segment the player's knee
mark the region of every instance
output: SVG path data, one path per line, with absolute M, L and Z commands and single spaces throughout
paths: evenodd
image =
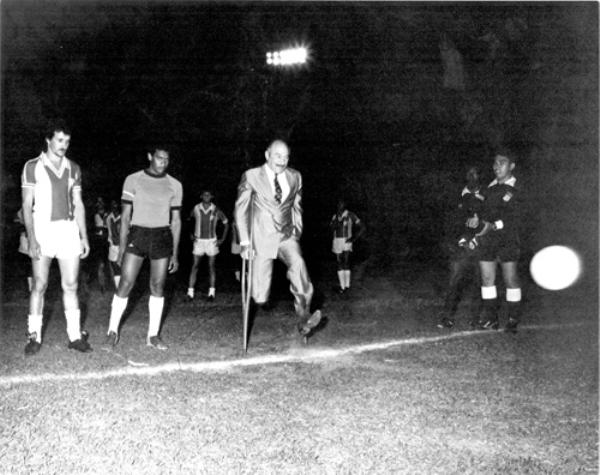
M 38 294 L 42 294 L 46 292 L 48 285 L 48 281 L 43 279 L 38 278 L 34 278 L 33 287 L 32 286 L 32 291 L 38 293 Z
M 157 296 L 162 296 L 164 292 L 164 286 L 165 282 L 164 279 L 151 279 L 150 282 L 150 291 L 152 295 Z
M 62 279 L 61 282 L 61 286 L 64 293 L 73 293 L 77 292 L 78 287 L 78 283 L 77 279 Z

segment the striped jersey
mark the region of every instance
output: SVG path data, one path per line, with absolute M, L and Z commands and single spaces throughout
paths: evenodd
M 356 214 L 350 211 L 345 210 L 340 217 L 338 214 L 334 214 L 331 220 L 331 226 L 333 229 L 333 234 L 334 238 L 352 238 L 353 225 L 360 223 L 360 220 Z
M 112 238 L 111 245 L 119 245 L 120 236 L 121 220 L 121 214 L 115 215 L 112 211 L 108 216 L 106 220 L 107 227 L 109 231 L 109 238 Z
M 217 222 L 220 221 L 224 224 L 228 224 L 228 220 L 223 212 L 212 202 L 208 208 L 204 208 L 203 203 L 198 203 L 192 210 L 191 215 L 195 220 L 194 237 L 197 239 L 212 239 L 216 238 L 216 230 Z
M 152 175 L 146 170 L 141 170 L 126 177 L 123 187 L 121 201 L 133 206 L 131 225 L 150 228 L 166 227 L 170 225 L 171 211 L 181 209 L 183 194 L 182 186 L 180 182 L 168 174 Z
M 22 188 L 34 189 L 34 200 L 33 207 L 34 219 L 46 221 L 70 220 L 74 219 L 74 207 L 73 192 L 81 190 L 81 171 L 79 165 L 63 156 L 60 166 L 56 168 L 52 163 L 45 152 L 41 152 L 40 157 L 27 161 L 22 171 L 21 184 Z

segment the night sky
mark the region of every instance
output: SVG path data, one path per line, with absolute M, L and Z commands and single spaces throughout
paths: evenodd
M 338 195 L 344 195 L 369 225 L 370 251 L 384 255 L 425 245 L 433 248 L 438 239 L 440 222 L 451 195 L 461 188 L 466 164 L 476 163 L 491 175 L 490 153 L 500 144 L 508 144 L 519 153 L 519 169 L 531 190 L 535 218 L 542 223 L 552 211 L 566 217 L 575 206 L 582 223 L 556 218 L 561 240 L 573 226 L 581 229 L 573 244 L 597 249 L 597 181 L 598 9 L 596 3 L 513 3 L 491 4 L 314 2 L 292 3 L 13 1 L 2 1 L 2 182 L 4 219 L 9 222 L 20 205 L 19 174 L 25 161 L 38 155 L 42 146 L 42 127 L 48 117 L 63 116 L 74 129 L 69 156 L 83 167 L 85 199 L 90 204 L 97 195 L 118 199 L 124 176 L 145 166 L 145 148 L 151 141 L 167 142 L 173 149 L 170 173 L 183 182 L 186 210 L 194 204 L 203 188 L 211 188 L 224 211 L 231 216 L 238 180 L 244 169 L 262 163 L 265 145 L 274 134 L 287 134 L 292 148 L 291 165 L 304 173 L 307 241 L 312 247 L 325 238 L 325 227 Z M 466 89 L 459 91 L 444 89 L 440 45 L 441 34 L 449 36 L 464 59 Z M 266 66 L 265 51 L 301 44 L 310 48 L 310 62 L 305 66 L 280 71 Z M 491 37 L 498 39 L 494 58 L 491 53 Z

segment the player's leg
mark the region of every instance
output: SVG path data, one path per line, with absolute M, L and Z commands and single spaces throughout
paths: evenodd
M 497 297 L 497 289 L 495 284 L 496 276 L 496 271 L 497 265 L 496 261 L 480 261 L 479 264 L 481 276 L 481 287 L 482 311 L 480 320 L 484 329 L 498 329 L 498 319 L 497 310 L 498 306 Z
M 28 331 L 28 343 L 25 348 L 25 353 L 29 355 L 37 353 L 40 348 L 42 340 L 43 312 L 45 294 L 48 284 L 49 271 L 52 259 L 46 256 L 40 256 L 40 259 L 31 259 L 33 282 L 29 300 Z
M 78 290 L 78 280 L 80 264 L 79 256 L 68 258 L 59 258 L 58 262 L 61 275 L 61 284 L 63 295 L 63 303 L 66 320 L 67 332 L 69 340 L 69 348 L 84 352 L 91 351 L 91 347 L 87 341 L 87 333 L 81 331 L 81 317 L 77 292 Z
M 166 280 L 169 261 L 168 257 L 164 258 L 150 260 L 150 295 L 148 303 L 149 315 L 149 322 L 147 340 L 148 345 L 160 350 L 165 350 L 168 348 L 161 340 L 159 335 L 164 305 L 164 289 Z
M 201 255 L 193 254 L 193 260 L 188 282 L 188 287 L 186 296 L 189 300 L 193 300 L 195 295 L 195 287 L 197 279 L 197 275 L 199 264 L 201 259 Z
M 441 319 L 437 324 L 438 328 L 450 328 L 454 326 L 454 314 L 457 308 L 459 297 L 459 286 L 463 270 L 462 257 L 458 255 L 451 259 L 449 266 L 450 272 L 448 290 L 444 302 L 444 307 Z
M 508 316 L 508 321 L 505 330 L 509 332 L 516 332 L 520 317 L 520 307 L 522 295 L 519 276 L 518 275 L 518 263 L 515 261 L 501 263 L 503 278 L 506 288 L 506 296 Z
M 350 258 L 350 250 L 344 250 L 341 255 L 342 264 L 343 272 L 344 285 L 346 290 L 349 290 L 351 286 L 351 281 Z
M 123 257 L 121 268 L 121 278 L 116 292 L 113 297 L 111 307 L 108 331 L 107 345 L 115 346 L 118 341 L 119 327 L 122 316 L 127 306 L 128 301 L 128 297 L 134 285 L 144 260 L 142 256 L 137 255 L 130 252 L 126 252 Z
M 273 267 L 273 259 L 259 255 L 256 255 L 249 263 L 252 267 L 251 284 L 252 288 L 251 290 L 252 298 L 255 304 L 260 306 L 264 305 L 268 302 L 270 293 Z
M 339 285 L 339 293 L 344 293 L 346 288 L 345 285 L 344 271 L 342 254 L 340 251 L 339 253 L 335 253 L 336 259 L 336 263 L 337 273 Z
M 208 255 L 209 281 L 209 287 L 208 296 L 207 296 L 209 300 L 214 300 L 216 292 L 216 271 L 215 267 L 216 255 Z

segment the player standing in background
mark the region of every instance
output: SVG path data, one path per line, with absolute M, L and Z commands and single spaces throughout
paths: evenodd
M 121 208 L 116 200 L 112 200 L 110 205 L 111 210 L 106 219 L 108 234 L 108 243 L 109 245 L 108 256 L 110 272 L 114 282 L 115 290 L 118 289 L 121 273 L 120 265 L 118 261 L 121 220 Z
M 468 167 L 466 175 L 466 184 L 462 190 L 456 204 L 446 217 L 445 226 L 444 250 L 448 257 L 450 265 L 449 287 L 445 298 L 443 314 L 437 324 L 438 328 L 450 328 L 454 326 L 454 315 L 457 309 L 462 290 L 466 289 L 474 292 L 478 290 L 479 284 L 479 265 L 477 241 L 473 239 L 482 228 L 481 223 L 479 229 L 472 229 L 467 226 L 467 220 L 479 215 L 483 206 L 484 198 L 481 192 L 480 175 L 478 167 Z M 479 319 L 478 310 L 479 298 L 472 296 L 470 327 L 476 327 Z
M 91 239 L 91 247 L 90 256 L 91 264 L 95 266 L 97 280 L 101 292 L 103 293 L 105 289 L 106 278 L 105 271 L 107 256 L 108 242 L 108 233 L 106 219 L 108 215 L 103 197 L 98 197 L 95 204 L 95 210 L 93 218 L 94 222 L 94 230 Z
M 146 344 L 158 350 L 168 350 L 159 335 L 164 304 L 164 289 L 167 273 L 175 273 L 179 267 L 178 255 L 181 227 L 180 211 L 183 195 L 181 182 L 166 173 L 170 157 L 168 149 L 162 146 L 155 146 L 148 154 L 149 167 L 130 175 L 125 180 L 122 193 L 122 207 L 119 252 L 117 262 L 121 264 L 121 277 L 117 291 L 113 297 L 106 343 L 109 348 L 114 348 L 119 340 L 119 325 L 128 302 L 129 295 L 134 285 L 145 257 L 150 260 L 150 272 L 149 323 Z
M 337 267 L 337 273 L 340 286 L 338 291 L 341 295 L 350 289 L 351 283 L 350 255 L 353 250 L 353 243 L 363 235 L 365 228 L 363 224 L 356 214 L 348 210 L 344 199 L 339 199 L 337 205 L 337 211 L 332 217 L 330 223 L 330 227 L 333 233 L 332 252 L 336 255 Z
M 241 260 L 241 248 L 240 244 L 239 233 L 235 220 L 232 224 L 231 252 L 232 256 L 238 256 Z M 241 277 L 241 261 L 236 259 L 234 265 L 234 273 L 236 281 L 240 283 Z
M 514 155 L 508 151 L 501 151 L 495 155 L 493 167 L 495 178 L 483 192 L 485 199 L 480 219 L 477 215 L 469 220 L 470 227 L 475 228 L 483 221 L 484 229 L 478 234 L 482 236 L 479 258 L 480 259 L 482 308 L 481 329 L 499 329 L 498 314 L 497 289 L 495 284 L 497 264 L 500 264 L 505 285 L 508 320 L 504 331 L 516 333 L 520 317 L 519 312 L 522 295 L 518 273 L 518 263 L 520 252 L 519 228 L 522 203 L 522 191 L 516 186 L 517 180 L 513 173 L 516 163 Z
M 193 264 L 190 272 L 187 293 L 187 297 L 190 301 L 194 299 L 195 287 L 197 277 L 198 267 L 202 256 L 206 255 L 208 259 L 209 275 L 209 288 L 207 299 L 210 301 L 214 300 L 216 291 L 216 276 L 215 263 L 216 257 L 219 252 L 219 248 L 225 239 L 229 228 L 228 220 L 222 211 L 212 202 L 213 196 L 210 191 L 206 190 L 202 192 L 202 201 L 195 205 L 190 215 L 190 219 L 194 219 L 195 223 L 193 237 L 194 241 L 193 248 Z M 220 238 L 217 239 L 217 225 L 219 221 L 223 224 L 223 232 Z
M 44 297 L 47 289 L 50 266 L 55 257 L 58 261 L 61 277 L 64 310 L 69 341 L 68 348 L 83 352 L 90 352 L 91 348 L 87 340 L 87 332 L 80 330 L 81 319 L 78 295 L 78 279 L 81 259 L 87 257 L 90 250 L 86 226 L 84 205 L 82 200 L 80 167 L 65 156 L 70 144 L 71 131 L 61 119 L 50 123 L 45 135 L 47 150 L 25 164 L 22 174 L 22 202 L 23 218 L 27 233 L 29 254 L 31 258 L 33 275 L 33 287 L 30 295 L 28 325 L 28 342 L 25 348 L 25 355 L 37 354 L 41 347 L 42 337 Z

